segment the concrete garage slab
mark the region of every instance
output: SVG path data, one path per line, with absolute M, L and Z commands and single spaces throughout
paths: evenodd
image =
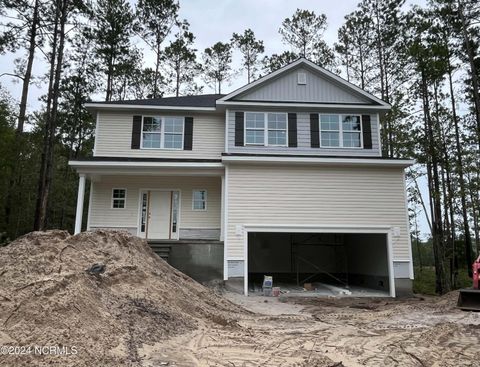
M 274 286 L 280 288 L 280 297 L 391 297 L 388 291 L 377 290 L 353 285 L 348 287 L 349 288 L 335 286 L 324 283 L 312 283 L 314 290 L 306 290 L 302 287 L 295 284 L 283 283 L 274 284 Z M 254 289 L 250 289 L 249 295 L 260 296 L 264 294 L 260 287 L 255 287 Z

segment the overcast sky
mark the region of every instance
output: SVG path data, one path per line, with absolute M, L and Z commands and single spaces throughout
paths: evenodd
M 247 28 L 251 28 L 255 33 L 257 38 L 264 41 L 266 55 L 282 52 L 289 49 L 288 45 L 283 44 L 278 30 L 283 20 L 293 14 L 297 8 L 312 10 L 317 14 L 324 13 L 327 17 L 328 27 L 324 34 L 325 40 L 331 47 L 336 40 L 338 28 L 343 24 L 345 16 L 356 9 L 359 0 L 232 0 L 180 0 L 180 18 L 188 20 L 191 25 L 190 29 L 196 37 L 195 48 L 201 51 L 219 41 L 225 42 L 229 40 L 234 32 L 241 33 Z M 31 86 L 28 104 L 29 112 L 40 107 L 39 98 L 46 93 L 45 85 Z M 19 99 L 21 91 L 21 86 L 16 79 L 6 76 L 1 76 L 0 82 L 10 93 L 15 100 Z M 17 57 L 24 57 L 23 52 L 16 55 L 7 54 L 1 56 L 0 73 L 12 73 L 14 69 L 13 60 Z M 41 76 L 47 71 L 47 64 L 38 52 L 34 67 L 34 76 Z M 230 86 L 224 86 L 223 91 L 229 92 L 246 84 L 246 75 L 241 75 L 234 80 Z M 153 56 L 145 51 L 145 58 L 146 66 L 153 66 Z M 406 7 L 416 4 L 423 5 L 427 0 L 407 0 Z M 422 217 L 420 226 L 423 233 L 427 233 L 426 220 Z M 234 58 L 234 67 L 238 69 L 240 56 L 236 54 Z M 204 93 L 213 93 L 211 88 L 205 86 Z M 421 186 L 425 196 L 426 185 L 422 181 Z M 93 99 L 102 99 L 104 94 L 100 94 Z M 141 42 L 137 40 L 137 46 L 144 48 Z M 134 0 L 129 1 L 134 4 Z

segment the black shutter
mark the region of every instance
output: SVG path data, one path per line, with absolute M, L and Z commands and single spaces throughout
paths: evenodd
M 141 134 L 142 124 L 142 116 L 133 116 L 132 131 L 131 145 L 131 149 L 140 149 Z
M 244 113 L 242 112 L 235 112 L 235 146 L 244 146 Z
M 184 150 L 192 150 L 193 144 L 193 117 L 185 117 L 184 128 Z
M 288 146 L 291 147 L 297 147 L 297 114 L 295 113 L 288 113 Z
M 319 125 L 319 116 L 316 112 L 315 114 L 310 114 L 310 123 L 311 143 L 311 147 L 314 148 L 319 148 L 320 146 Z
M 363 145 L 364 149 L 372 149 L 372 138 L 371 123 L 371 119 L 370 115 L 362 115 L 362 121 L 363 141 Z

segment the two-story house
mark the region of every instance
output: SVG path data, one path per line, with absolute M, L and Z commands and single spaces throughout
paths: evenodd
M 122 228 L 153 243 L 169 245 L 178 267 L 191 275 L 219 269 L 225 281 L 234 278 L 243 279 L 245 294 L 267 274 L 274 274 L 275 280 L 300 284 L 317 281 L 329 284 L 379 290 L 392 296 L 411 291 L 413 272 L 404 175 L 404 169 L 414 162 L 407 160 L 382 158 L 379 120 L 392 106 L 305 59 L 300 59 L 227 95 L 204 95 L 128 101 L 88 103 L 88 108 L 97 117 L 93 158 L 69 162 L 80 176 L 75 233 L 81 230 L 86 179 L 90 184 L 87 229 L 104 228 Z

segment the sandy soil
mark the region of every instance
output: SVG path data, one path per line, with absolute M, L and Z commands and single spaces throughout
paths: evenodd
M 480 314 L 465 312 L 455 309 L 457 293 L 453 292 L 441 298 L 434 297 L 403 300 L 352 298 L 335 299 L 301 298 L 280 299 L 260 297 L 243 297 L 227 293 L 225 297 L 254 312 L 263 311 L 263 315 L 238 315 L 238 327 L 204 326 L 195 331 L 143 349 L 145 366 L 155 366 L 162 362 L 166 365 L 183 366 L 443 366 L 478 366 L 480 359 L 478 344 L 480 340 Z
M 170 266 L 154 254 L 144 241 L 125 232 L 111 231 L 90 232 L 72 236 L 62 231 L 31 233 L 0 249 L 0 367 L 35 366 L 103 366 L 132 366 L 138 367 L 155 366 L 295 366 L 299 367 L 374 366 L 480 366 L 480 313 L 468 313 L 455 309 L 457 293 L 453 292 L 443 297 L 417 298 L 405 300 L 354 298 L 285 298 L 245 297 L 229 293 L 221 295 L 199 284 Z M 76 346 L 78 353 L 74 355 L 3 355 L 1 346 L 36 346 Z M 106 265 L 101 273 L 87 271 L 94 264 Z

